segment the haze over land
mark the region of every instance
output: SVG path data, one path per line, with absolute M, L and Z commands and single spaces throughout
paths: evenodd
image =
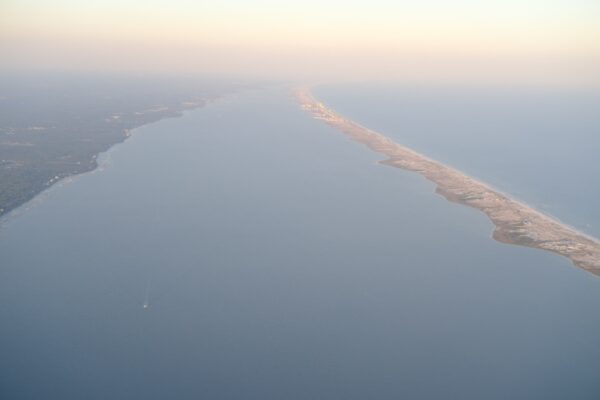
M 167 78 L 158 76 L 140 77 L 133 74 L 47 73 L 13 73 L 0 75 L 0 201 L 0 216 L 11 211 L 64 178 L 92 170 L 97 167 L 97 155 L 129 137 L 131 129 L 166 118 L 181 116 L 183 111 L 199 107 L 220 96 L 243 89 L 243 85 L 215 81 Z
M 394 80 L 436 83 L 503 83 L 597 85 L 600 80 L 600 3 L 588 0 L 526 1 L 444 1 L 440 0 L 410 1 L 322 1 L 283 2 L 270 0 L 202 2 L 179 0 L 168 2 L 132 0 L 118 1 L 29 0 L 9 1 L 0 5 L 0 60 L 3 68 L 31 68 L 148 71 L 175 73 L 304 80 Z

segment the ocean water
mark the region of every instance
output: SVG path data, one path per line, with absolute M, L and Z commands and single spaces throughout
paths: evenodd
M 136 129 L 132 137 L 102 156 L 103 168 L 48 191 L 41 199 L 2 223 L 0 235 L 0 399 L 367 399 L 435 399 L 597 399 L 600 394 L 600 317 L 600 280 L 557 256 L 536 250 L 500 244 L 490 239 L 491 223 L 477 211 L 448 202 L 433 193 L 433 185 L 416 175 L 376 164 L 379 156 L 301 111 L 286 88 L 244 92 L 175 118 Z
M 600 151 L 600 117 L 600 90 L 587 88 L 547 87 L 446 87 L 364 84 L 322 85 L 316 88 L 317 97 L 343 114 L 406 145 L 435 159 L 457 168 L 587 233 L 600 237 L 600 165 L 597 158 Z

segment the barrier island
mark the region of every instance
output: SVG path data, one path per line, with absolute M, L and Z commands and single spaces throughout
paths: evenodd
M 390 138 L 343 117 L 316 99 L 307 86 L 294 89 L 296 96 L 303 109 L 307 111 L 315 118 L 321 120 L 374 151 L 384 155 L 388 158 L 379 163 L 418 173 L 436 185 L 436 192 L 450 201 L 472 207 L 486 214 L 495 226 L 492 237 L 499 242 L 545 250 L 567 257 L 576 266 L 600 276 L 600 241 L 530 207 L 451 167 L 427 157 L 411 149 L 394 142 Z

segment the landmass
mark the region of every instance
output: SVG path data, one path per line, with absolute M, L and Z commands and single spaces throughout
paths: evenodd
M 472 207 L 485 213 L 494 225 L 493 238 L 499 242 L 546 250 L 567 257 L 576 266 L 594 274 L 600 276 L 600 241 L 530 207 L 453 168 L 431 159 L 411 149 L 396 143 L 386 136 L 362 126 L 338 114 L 314 98 L 309 88 L 303 87 L 295 89 L 296 96 L 302 107 L 314 117 L 340 130 L 351 138 L 388 157 L 379 163 L 386 165 L 416 172 L 437 185 L 436 192 L 450 201 Z
M 0 76 L 0 216 L 13 210 L 64 178 L 93 170 L 97 167 L 96 156 L 129 137 L 132 129 L 166 118 L 180 116 L 183 111 L 199 107 L 220 96 L 241 89 L 242 84 L 187 81 L 183 80 L 96 75 L 86 76 L 24 76 Z

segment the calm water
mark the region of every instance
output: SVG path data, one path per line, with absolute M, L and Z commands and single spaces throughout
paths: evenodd
M 320 86 L 317 90 L 318 97 L 344 114 L 407 145 L 483 180 L 584 231 L 600 237 L 600 163 L 597 158 L 600 151 L 600 91 L 591 89 L 512 87 L 497 88 L 431 87 L 410 87 L 395 85 L 377 85 L 355 84 Z
M 242 93 L 183 116 L 137 129 L 133 137 L 104 155 L 105 168 L 50 191 L 39 203 L 5 222 L 0 232 L 0 398 L 5 399 L 417 399 L 597 399 L 600 393 L 600 316 L 600 280 L 553 255 L 530 249 L 501 245 L 489 239 L 491 225 L 479 212 L 450 203 L 432 194 L 433 186 L 416 175 L 375 164 L 379 157 L 302 112 L 284 89 Z

